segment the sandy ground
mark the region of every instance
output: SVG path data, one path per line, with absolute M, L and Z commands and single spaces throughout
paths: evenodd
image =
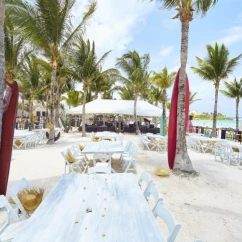
M 165 206 L 171 210 L 175 218 L 182 226 L 176 240 L 178 242 L 189 242 L 199 238 L 205 242 L 242 242 L 242 171 L 237 167 L 225 165 L 214 161 L 214 156 L 211 154 L 203 154 L 194 152 L 189 150 L 189 154 L 195 169 L 200 175 L 194 178 L 184 178 L 172 175 L 168 177 L 159 177 L 154 174 L 154 169 L 158 167 L 168 167 L 167 162 L 167 154 L 153 151 L 142 150 L 139 145 L 139 149 L 136 157 L 137 165 L 137 171 L 136 178 L 138 179 L 143 171 L 148 172 L 158 188 L 164 199 Z M 45 145 L 41 147 L 25 150 L 13 150 L 13 156 L 11 166 L 8 189 L 17 181 L 24 177 L 32 184 L 46 188 L 45 197 L 64 172 L 64 161 L 60 153 L 71 144 L 76 142 L 84 144 L 90 141 L 90 137 L 81 137 L 80 133 L 64 134 L 54 145 Z M 127 141 L 132 141 L 138 146 L 138 135 L 124 134 L 124 146 Z M 3 211 L 0 211 L 0 225 L 3 219 Z M 114 166 L 119 170 L 118 161 Z M 161 222 L 159 221 L 160 227 L 165 231 Z

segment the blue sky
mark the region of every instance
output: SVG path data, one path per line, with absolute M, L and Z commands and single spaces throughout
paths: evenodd
M 96 48 L 97 52 L 100 56 L 108 50 L 113 50 L 105 62 L 105 68 L 114 67 L 116 62 L 116 58 L 129 51 L 136 50 L 141 54 L 149 53 L 151 58 L 150 65 L 150 70 L 160 71 L 166 66 L 171 71 L 177 71 L 180 65 L 180 55 L 181 25 L 180 21 L 171 19 L 176 13 L 175 9 L 170 11 L 161 9 L 159 3 L 140 0 L 98 0 L 98 8 L 87 30 L 86 37 L 95 40 Z M 194 19 L 190 24 L 188 61 L 187 70 L 191 92 L 198 92 L 197 97 L 201 99 L 190 106 L 190 110 L 201 112 L 213 112 L 214 100 L 214 87 L 212 82 L 203 81 L 190 70 L 190 66 L 197 66 L 195 55 L 204 58 L 206 55 L 206 44 L 214 45 L 216 41 L 221 44 L 224 43 L 228 48 L 230 52 L 230 59 L 242 53 L 242 17 L 241 0 L 219 0 L 216 6 L 209 11 L 205 17 L 194 15 Z M 227 98 L 220 93 L 219 96 L 218 111 L 231 117 L 235 117 L 235 100 Z M 88 4 L 88 0 L 78 0 L 74 10 L 74 23 L 78 23 L 85 6 Z M 232 81 L 235 75 L 237 79 L 242 78 L 242 59 L 234 72 L 226 81 Z M 170 97 L 172 92 L 172 87 L 168 92 Z M 241 102 L 240 113 L 242 117 L 242 104 Z M 220 89 L 225 89 L 222 83 Z

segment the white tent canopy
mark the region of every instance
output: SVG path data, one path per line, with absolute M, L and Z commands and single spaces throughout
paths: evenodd
M 134 100 L 115 100 L 101 99 L 97 99 L 86 104 L 85 106 L 86 114 L 122 114 L 133 115 L 134 113 Z M 142 101 L 138 100 L 137 103 L 137 107 L 136 111 L 139 116 L 160 117 L 162 114 L 162 109 L 159 108 L 145 101 Z M 82 106 L 79 106 L 68 110 L 66 110 L 67 115 L 68 114 L 81 114 L 82 112 Z

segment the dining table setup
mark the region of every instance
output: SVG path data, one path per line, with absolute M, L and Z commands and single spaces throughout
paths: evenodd
M 42 202 L 29 219 L 27 219 L 22 228 L 12 241 L 17 242 L 99 242 L 103 241 L 108 242 L 125 242 L 129 241 L 136 242 L 165 242 L 166 240 L 145 197 L 133 174 L 98 174 L 92 175 L 71 173 L 71 174 L 62 175 L 57 183 Z

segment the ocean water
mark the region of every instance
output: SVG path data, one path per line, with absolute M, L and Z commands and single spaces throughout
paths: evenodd
M 236 126 L 236 122 L 235 119 L 233 120 L 217 120 L 217 128 L 234 128 L 234 130 Z M 192 122 L 193 126 L 197 126 L 208 127 L 212 128 L 212 125 L 213 121 L 211 120 L 192 120 Z M 241 130 L 242 126 L 242 120 L 239 120 L 239 127 Z

